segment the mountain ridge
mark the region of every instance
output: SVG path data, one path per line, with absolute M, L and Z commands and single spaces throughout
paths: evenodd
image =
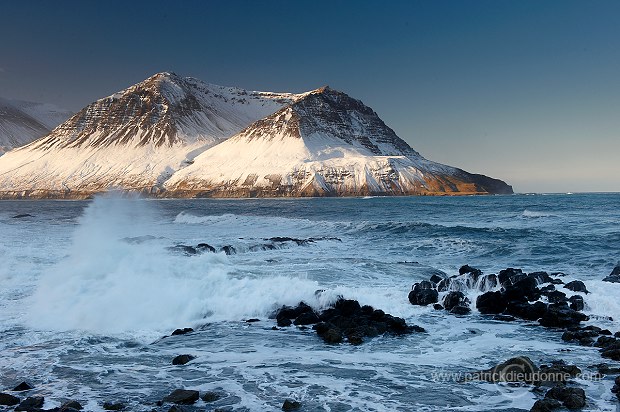
M 96 101 L 81 110 L 46 136 L 26 146 L 0 157 L 0 198 L 81 198 L 112 189 L 138 192 L 155 197 L 185 197 L 208 196 L 218 197 L 327 196 L 512 193 L 512 188 L 502 181 L 427 160 L 395 134 L 370 107 L 344 93 L 326 86 L 303 93 L 258 92 L 209 84 L 193 78 L 162 71 L 130 87 Z

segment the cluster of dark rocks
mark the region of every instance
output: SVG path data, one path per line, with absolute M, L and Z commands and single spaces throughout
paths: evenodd
M 341 239 L 334 237 L 314 237 L 303 239 L 288 237 L 272 237 L 263 239 L 266 243 L 249 246 L 247 250 L 251 252 L 271 250 L 282 249 L 288 244 L 300 246 L 306 246 L 324 240 L 341 242 Z M 200 243 L 195 246 L 180 244 L 166 248 L 170 251 L 183 254 L 187 256 L 191 256 L 206 253 L 214 253 L 223 252 L 227 255 L 233 255 L 239 252 L 233 245 L 225 245 L 217 248 L 207 243 Z
M 603 281 L 607 282 L 616 283 L 620 283 L 620 263 L 614 267 L 614 268 L 610 274 L 610 275 L 604 278 Z
M 561 274 L 550 275 L 545 272 L 524 273 L 521 269 L 508 268 L 496 274 L 484 275 L 481 270 L 465 265 L 459 269 L 459 274 L 451 277 L 442 277 L 436 274 L 428 280 L 414 284 L 408 296 L 410 302 L 415 305 L 432 305 L 439 310 L 444 309 L 454 314 L 465 315 L 471 312 L 471 303 L 462 291 L 474 289 L 485 292 L 478 296 L 475 305 L 480 313 L 496 315 L 495 319 L 509 321 L 517 318 L 539 322 L 542 326 L 563 328 L 576 326 L 589 318 L 581 312 L 584 308 L 583 298 L 578 294 L 568 298 L 565 292 L 555 288 L 561 284 L 563 289 L 575 292 L 589 293 L 584 283 L 580 281 L 574 281 L 567 283 L 558 278 Z M 445 292 L 441 305 L 439 301 L 440 292 Z M 547 302 L 540 301 L 545 295 Z M 489 289 L 496 289 L 499 285 L 499 290 L 489 291 Z
M 334 344 L 345 342 L 356 345 L 363 343 L 365 338 L 370 338 L 385 334 L 401 335 L 424 331 L 422 327 L 408 325 L 404 319 L 387 314 L 383 311 L 367 305 L 362 306 L 358 301 L 340 298 L 332 305 L 323 311 L 316 311 L 304 302 L 300 302 L 296 307 L 283 306 L 270 317 L 276 319 L 278 327 L 285 327 L 293 325 L 304 327 L 311 324 L 318 335 L 327 343 Z
M 64 402 L 61 406 L 51 409 L 42 409 L 46 399 L 42 396 L 28 396 L 23 399 L 21 399 L 18 395 L 25 392 L 28 392 L 34 389 L 32 385 L 26 382 L 22 382 L 11 390 L 14 394 L 0 392 L 0 407 L 6 406 L 11 407 L 15 407 L 14 410 L 18 412 L 76 412 L 83 409 L 82 405 L 78 402 L 73 400 Z

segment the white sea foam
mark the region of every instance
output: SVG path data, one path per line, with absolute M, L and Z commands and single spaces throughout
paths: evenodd
M 525 209 L 522 214 L 521 216 L 524 218 L 534 218 L 534 219 L 538 218 L 557 217 L 557 215 L 551 213 L 538 211 L 528 210 L 530 209 Z
M 68 256 L 42 275 L 29 306 L 28 322 L 34 327 L 55 330 L 79 329 L 103 333 L 123 332 L 137 330 L 161 330 L 218 320 L 236 320 L 252 316 L 264 316 L 276 303 L 291 304 L 312 298 L 318 286 L 316 282 L 297 277 L 275 276 L 248 277 L 234 275 L 232 266 L 224 254 L 207 254 L 189 257 L 170 253 L 165 248 L 166 240 L 138 243 L 127 243 L 123 238 L 143 235 L 148 232 L 153 215 L 146 201 L 106 197 L 96 199 L 86 210 L 74 235 Z

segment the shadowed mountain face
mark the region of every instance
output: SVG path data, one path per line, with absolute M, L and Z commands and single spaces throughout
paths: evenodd
M 396 135 L 371 108 L 341 92 L 325 87 L 302 94 L 256 92 L 207 84 L 193 78 L 183 78 L 171 73 L 159 73 L 136 85 L 87 106 L 44 138 L 0 158 L 0 197 L 83 197 L 112 188 L 137 191 L 154 196 L 183 197 L 207 196 L 228 197 L 400 195 L 421 194 L 471 194 L 512 193 L 512 188 L 501 181 L 427 160 Z
M 70 112 L 56 107 L 52 105 L 30 102 L 10 100 L 0 98 L 0 154 L 7 150 L 27 144 L 47 134 L 56 126 L 71 116 Z

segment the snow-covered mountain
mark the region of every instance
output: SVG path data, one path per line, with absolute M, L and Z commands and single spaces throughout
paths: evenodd
M 512 188 L 501 181 L 426 160 L 393 132 L 369 107 L 341 92 L 325 87 L 308 93 L 277 112 L 254 123 L 237 135 L 197 156 L 193 164 L 175 173 L 164 185 L 168 196 L 310 196 L 365 195 L 448 194 L 512 193 Z
M 73 113 L 50 104 L 39 103 L 16 100 L 12 100 L 0 98 L 0 154 L 12 149 L 29 143 L 47 134 L 55 127 L 70 117 Z
M 499 180 L 473 174 L 427 160 L 396 135 L 369 107 L 341 92 L 326 87 L 301 94 L 257 92 L 208 84 L 192 78 L 182 78 L 172 73 L 160 73 L 127 89 L 92 103 L 41 139 L 0 157 L 0 198 L 45 197 L 80 198 L 113 188 L 135 191 L 155 196 L 183 197 L 206 196 L 297 196 L 512 193 L 511 187 Z
M 182 78 L 173 73 L 159 73 L 142 82 L 89 105 L 41 139 L 1 157 L 0 165 L 0 197 L 82 197 L 111 188 L 129 189 L 154 194 L 161 190 L 161 184 L 176 171 L 190 163 L 196 155 L 240 131 L 255 121 L 269 115 L 302 96 L 286 93 L 251 92 L 241 89 L 207 84 L 192 78 Z

